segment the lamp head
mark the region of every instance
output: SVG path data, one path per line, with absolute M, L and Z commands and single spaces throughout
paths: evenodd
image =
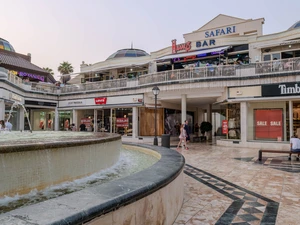
M 153 87 L 152 91 L 155 96 L 159 95 L 160 89 L 156 86 L 154 87 Z

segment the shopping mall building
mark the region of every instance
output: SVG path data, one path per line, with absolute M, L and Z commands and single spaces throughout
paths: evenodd
M 8 103 L 19 102 L 27 107 L 33 130 L 66 130 L 73 122 L 77 127 L 84 123 L 87 131 L 120 133 L 134 141 L 155 135 L 155 99 L 152 90 L 156 85 L 160 90 L 157 103 L 157 132 L 159 136 L 166 133 L 178 138 L 177 125 L 188 119 L 193 134 L 195 124 L 207 121 L 212 123 L 213 129 L 207 136 L 217 135 L 219 145 L 261 148 L 289 149 L 288 141 L 293 133 L 300 133 L 300 22 L 296 23 L 288 29 L 278 33 L 263 35 L 264 19 L 242 19 L 220 14 L 199 29 L 183 35 L 184 43 L 177 43 L 176 39 L 170 40 L 170 46 L 149 54 L 142 50 L 132 48 L 119 50 L 104 61 L 91 64 L 82 63 L 80 73 L 73 75 L 68 85 L 61 87 L 32 82 L 31 85 L 25 84 L 17 77 L 0 68 L 0 89 L 2 94 L 0 104 L 0 119 L 6 117 L 10 109 L 4 106 Z M 18 107 L 12 110 L 14 115 L 12 118 L 15 130 L 27 129 L 24 108 Z

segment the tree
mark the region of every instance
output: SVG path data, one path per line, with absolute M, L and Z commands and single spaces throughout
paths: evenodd
M 66 75 L 66 76 L 62 76 L 61 78 L 62 83 L 66 84 L 66 82 L 70 80 L 70 75 L 69 75 L 66 74 L 69 74 L 73 72 L 73 67 L 69 62 L 65 61 L 63 62 L 62 62 L 58 68 L 58 72 L 59 71 L 61 75 Z
M 53 70 L 50 68 L 47 67 L 45 68 L 46 67 L 42 68 L 53 76 L 54 74 Z
M 203 121 L 200 126 L 200 128 L 202 136 L 204 136 L 205 132 L 208 132 L 212 130 L 212 124 L 209 122 Z

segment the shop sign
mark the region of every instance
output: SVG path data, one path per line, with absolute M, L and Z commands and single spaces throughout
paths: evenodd
M 295 40 L 291 41 L 286 41 L 279 44 L 281 45 L 287 45 L 296 44 L 300 43 L 300 40 Z
M 222 133 L 224 134 L 228 134 L 228 120 L 222 120 Z
M 273 85 L 262 85 L 262 97 L 282 96 L 296 95 L 300 95 L 300 83 L 296 83 L 295 82 L 291 83 L 284 83 Z
M 282 118 L 283 114 L 282 109 L 256 109 L 255 112 L 255 121 L 254 119 L 255 125 L 254 123 L 255 131 L 255 138 L 258 139 L 272 139 L 281 140 L 282 138 L 283 132 L 282 134 L 283 128 L 283 122 Z
M 11 75 L 15 75 L 15 77 L 18 73 L 18 72 L 13 70 L 9 70 L 8 74 L 9 73 Z
M 19 76 L 22 77 L 28 77 L 36 79 L 44 82 L 45 78 L 46 77 L 34 74 L 23 72 L 19 72 Z
M 116 118 L 116 127 L 128 127 L 129 123 L 129 122 L 128 118 Z
M 196 47 L 198 48 L 211 46 L 215 45 L 215 42 L 217 42 L 213 39 L 209 40 L 199 41 L 196 42 Z
M 12 93 L 10 93 L 10 99 L 18 102 L 22 102 L 22 99 L 24 99 L 20 96 L 16 94 Z
M 137 102 L 142 103 L 143 101 L 143 99 L 139 98 L 133 98 L 133 102 Z
M 45 102 L 37 101 L 25 100 L 25 105 L 32 105 L 43 106 L 47 106 L 56 107 L 57 105 L 57 103 L 53 102 Z
M 189 41 L 185 43 L 179 44 L 177 46 L 176 42 L 177 40 L 175 39 L 173 40 L 172 41 L 172 52 L 173 54 L 178 52 L 179 51 L 185 51 L 187 52 L 191 50 L 191 42 Z
M 205 38 L 213 37 L 217 37 L 223 35 L 232 34 L 230 33 L 235 33 L 236 31 L 236 26 L 229 26 L 229 27 L 214 29 L 216 30 L 206 31 L 205 34 Z
M 107 98 L 105 97 L 100 97 L 93 99 L 95 100 L 95 104 L 98 105 L 106 104 L 107 100 Z
M 79 100 L 75 101 L 70 101 L 69 100 L 68 105 L 82 105 L 83 103 L 83 101 Z

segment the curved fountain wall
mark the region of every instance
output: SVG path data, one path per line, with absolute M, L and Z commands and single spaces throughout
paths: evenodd
M 147 154 L 155 155 L 159 160 L 152 166 L 144 170 L 126 177 L 103 184 L 98 186 L 86 188 L 80 191 L 65 195 L 29 206 L 17 209 L 0 215 L 0 224 L 4 225 L 15 224 L 58 224 L 85 224 L 94 225 L 99 224 L 103 225 L 122 224 L 132 224 L 136 225 L 145 224 L 164 224 L 169 225 L 173 224 L 181 208 L 183 201 L 183 191 L 184 187 L 183 176 L 183 169 L 185 162 L 184 157 L 176 151 L 167 148 L 155 146 L 150 146 L 142 144 L 128 144 L 129 148 L 142 151 Z
M 83 139 L 70 137 L 67 139 L 49 142 L 45 135 L 44 140 L 30 142 L 30 137 L 28 142 L 14 143 L 8 143 L 0 145 L 0 197 L 7 196 L 13 196 L 17 194 L 25 194 L 34 189 L 40 190 L 52 185 L 85 177 L 104 169 L 110 167 L 118 161 L 120 153 L 121 139 L 120 135 L 106 135 L 102 133 L 92 135 Z M 13 135 L 21 135 L 20 133 L 14 132 Z

